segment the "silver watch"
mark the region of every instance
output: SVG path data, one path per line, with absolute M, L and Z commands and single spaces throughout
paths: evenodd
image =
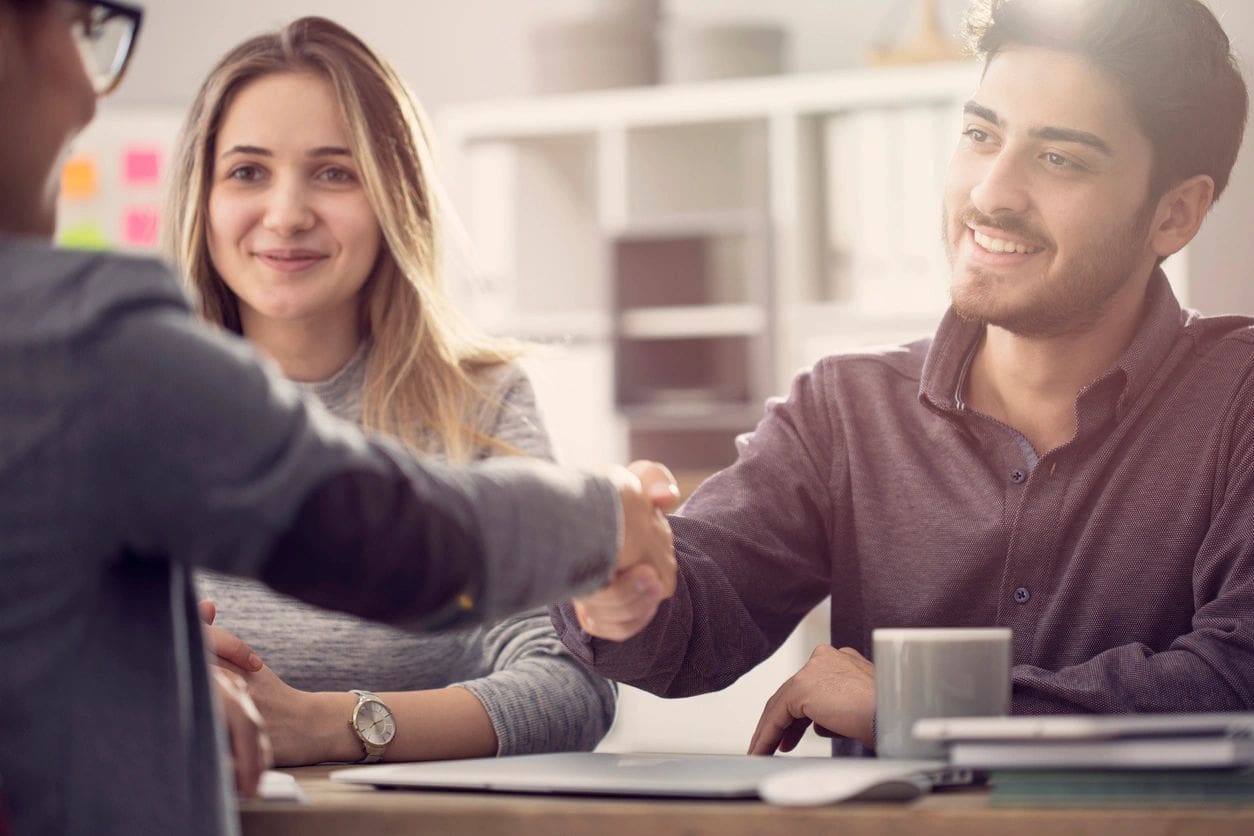
M 357 694 L 358 700 L 352 712 L 349 725 L 363 746 L 365 755 L 359 763 L 374 763 L 379 761 L 395 736 L 396 728 L 394 717 L 390 709 L 372 692 L 361 690 L 353 690 L 349 693 Z

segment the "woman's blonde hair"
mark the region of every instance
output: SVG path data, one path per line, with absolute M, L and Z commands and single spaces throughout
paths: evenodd
M 363 425 L 396 436 L 416 451 L 433 451 L 433 440 L 450 459 L 472 459 L 483 447 L 509 449 L 475 427 L 488 405 L 486 393 L 475 382 L 476 371 L 516 359 L 518 345 L 488 338 L 473 330 L 453 306 L 440 282 L 441 244 L 446 226 L 454 226 L 435 177 L 428 128 L 420 106 L 390 65 L 344 27 L 321 17 L 304 17 L 273 33 L 254 37 L 229 52 L 211 72 L 199 90 L 180 137 L 167 207 L 166 244 L 171 256 L 191 282 L 202 317 L 236 333 L 242 333 L 238 301 L 210 261 L 206 232 L 208 198 L 213 176 L 213 152 L 223 115 L 241 89 L 256 78 L 280 72 L 309 72 L 326 79 L 332 87 L 348 132 L 348 142 L 384 239 L 378 263 L 363 289 L 362 331 L 373 343 L 367 363 L 363 400 Z

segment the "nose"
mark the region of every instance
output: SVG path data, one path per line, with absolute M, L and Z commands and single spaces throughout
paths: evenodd
M 998 154 L 987 158 L 982 174 L 971 190 L 970 196 L 973 207 L 988 216 L 1000 213 L 1023 213 L 1031 206 L 1025 167 L 1015 154 L 1003 148 Z
M 278 180 L 268 194 L 263 221 L 264 226 L 269 230 L 283 237 L 288 237 L 311 228 L 316 223 L 316 216 L 309 202 L 303 185 L 294 179 L 285 179 Z

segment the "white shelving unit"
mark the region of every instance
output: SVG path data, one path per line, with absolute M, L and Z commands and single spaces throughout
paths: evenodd
M 794 371 L 833 351 L 902 340 L 931 331 L 945 306 L 946 278 L 938 233 L 942 169 L 959 133 L 960 110 L 979 78 L 975 65 L 940 66 L 742 80 L 465 105 L 441 113 L 442 167 L 479 257 L 481 287 L 463 301 L 487 328 L 557 344 L 527 362 L 561 459 L 582 465 L 647 456 L 670 462 L 690 484 L 735 459 L 733 438 L 760 420 L 764 398 L 784 392 Z M 743 752 L 766 697 L 804 664 L 813 646 L 827 641 L 827 612 L 820 607 L 770 660 L 723 693 L 667 703 L 624 688 L 619 722 L 602 748 Z M 800 752 L 822 755 L 830 744 L 810 735 Z
M 498 331 L 563 344 L 562 353 L 608 352 L 613 372 L 604 379 L 569 381 L 541 394 L 549 410 L 579 413 L 585 432 L 599 432 L 598 459 L 652 456 L 673 461 L 694 480 L 732 460 L 734 434 L 753 428 L 766 397 L 783 391 L 794 372 L 828 351 L 907 338 L 930 330 L 945 305 L 945 284 L 936 220 L 944 162 L 957 137 L 960 105 L 975 87 L 979 68 L 964 64 L 754 79 L 471 104 L 444 111 L 440 120 L 444 170 L 480 258 L 482 287 L 464 302 L 483 325 Z

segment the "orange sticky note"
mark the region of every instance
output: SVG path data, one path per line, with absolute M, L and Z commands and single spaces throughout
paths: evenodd
M 160 154 L 158 150 L 151 148 L 135 147 L 125 151 L 123 161 L 124 179 L 128 185 L 152 185 L 158 182 L 160 171 Z
M 98 170 L 95 160 L 88 156 L 72 157 L 65 165 L 62 171 L 62 197 L 71 200 L 88 200 L 96 195 L 98 188 Z
M 123 240 L 128 246 L 149 247 L 156 245 L 157 240 L 159 213 L 155 207 L 146 206 L 127 209 L 123 219 Z

